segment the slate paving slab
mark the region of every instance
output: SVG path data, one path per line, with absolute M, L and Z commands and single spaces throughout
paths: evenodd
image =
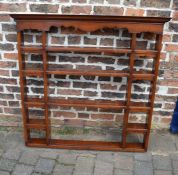
M 114 171 L 114 175 L 133 175 L 133 172 L 128 170 L 116 169 Z
M 99 160 L 103 160 L 101 161 L 113 163 L 114 161 L 114 153 L 110 152 L 99 152 L 97 155 L 96 159 Z
M 74 168 L 74 166 L 69 165 L 65 165 L 57 164 L 54 169 L 53 171 L 53 175 L 72 175 Z
M 169 156 L 155 155 L 153 157 L 153 165 L 154 169 L 163 170 L 171 171 L 172 167 L 171 162 L 171 160 Z
M 0 149 L 0 158 L 2 156 L 4 152 L 3 149 Z
M 24 152 L 23 152 L 20 158 L 19 162 L 22 163 L 29 165 L 35 165 L 36 164 L 39 157 L 39 154 L 35 151 L 26 151 Z
M 113 168 L 114 168 L 112 163 L 108 162 L 105 162 L 101 160 L 96 160 L 95 165 L 94 171 L 94 175 L 112 175 L 113 173 Z
M 55 160 L 48 159 L 40 158 L 37 163 L 35 167 L 35 172 L 44 173 L 44 174 L 48 174 L 52 173 L 53 169 L 55 165 Z
M 160 170 L 155 170 L 154 173 L 154 175 L 172 175 L 172 171 L 168 171 Z
M 0 170 L 8 171 L 11 172 L 14 168 L 16 164 L 17 163 L 13 160 L 5 159 L 4 158 L 0 160 Z
M 0 175 L 10 175 L 10 173 L 9 172 L 1 171 L 0 170 Z
M 174 175 L 178 175 L 178 160 L 173 160 L 173 169 Z
M 61 163 L 69 165 L 74 165 L 76 162 L 77 156 L 78 155 L 73 153 L 69 154 L 71 153 L 67 153 L 65 154 L 60 154 L 58 160 L 59 163 Z
M 134 166 L 133 161 L 133 157 L 120 155 L 116 155 L 115 158 L 115 163 L 114 161 L 115 168 L 122 169 L 131 170 L 132 172 L 133 168 L 133 164 Z
M 74 175 L 91 175 L 93 174 L 94 164 L 94 158 L 92 157 L 81 157 L 81 156 L 77 158 L 76 167 L 75 165 Z
M 21 149 L 20 151 L 17 147 L 16 149 L 10 149 L 5 152 L 3 156 L 3 158 L 15 160 L 18 160 L 19 159 L 21 154 Z
M 152 154 L 149 152 L 145 152 L 147 153 L 135 153 L 134 155 L 134 159 L 138 161 L 142 161 L 151 162 L 152 160 Z
M 29 166 L 21 164 L 17 164 L 12 174 L 13 175 L 31 175 L 33 171 L 33 167 L 31 166 Z
M 161 134 L 153 133 L 150 136 L 149 149 L 153 152 L 175 152 L 176 150 L 176 146 L 175 141 L 173 135 L 169 134 L 170 133 L 162 135 Z
M 153 175 L 153 170 L 152 163 L 148 162 L 140 161 L 135 161 L 134 164 L 134 171 L 135 175 Z

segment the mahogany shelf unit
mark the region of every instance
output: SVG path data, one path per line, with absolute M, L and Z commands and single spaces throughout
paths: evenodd
M 151 126 L 152 117 L 158 72 L 163 33 L 163 29 L 164 23 L 169 21 L 171 18 L 151 17 L 121 16 L 106 16 L 84 15 L 58 15 L 36 14 L 11 14 L 11 17 L 15 19 L 17 26 L 18 56 L 21 93 L 21 99 L 25 142 L 26 146 L 41 147 L 76 149 L 101 150 L 122 151 L 130 151 L 143 152 L 147 150 Z M 88 107 L 110 109 L 124 109 L 124 119 L 122 133 L 122 142 L 91 141 L 51 139 L 51 126 L 49 118 L 49 106 L 63 106 Z M 80 75 L 114 77 L 127 77 L 126 101 L 121 101 L 83 100 L 60 100 L 56 98 L 52 98 L 48 96 L 48 75 L 52 74 L 59 75 Z M 126 28 L 131 35 L 130 48 L 126 49 L 105 47 L 88 47 L 66 46 L 48 46 L 47 41 L 48 32 L 52 26 L 59 27 L 73 27 L 86 32 L 91 32 L 105 28 Z M 125 71 L 105 70 L 89 71 L 91 70 L 63 69 L 52 69 L 48 68 L 48 52 L 68 52 L 66 51 L 74 52 L 93 53 L 91 52 L 100 53 L 111 54 L 129 53 L 129 70 Z M 145 80 L 150 81 L 151 85 L 149 99 L 149 103 L 139 102 L 132 102 L 131 97 L 132 93 L 131 88 L 133 80 Z M 25 77 L 28 76 L 35 76 L 43 78 L 44 82 L 44 98 L 35 98 L 27 97 L 25 90 L 26 84 Z M 138 50 L 136 47 L 136 36 L 143 32 L 147 32 L 154 33 L 156 37 L 155 42 L 155 48 L 152 50 Z M 26 29 L 38 30 L 42 32 L 42 46 L 24 46 L 23 41 L 23 34 Z M 25 68 L 22 55 L 23 53 L 41 53 L 43 60 L 43 68 L 40 69 Z M 152 57 L 154 64 L 152 71 L 135 71 L 134 66 L 134 60 L 136 56 L 143 56 Z M 129 123 L 128 120 L 130 112 L 144 112 L 148 114 L 147 122 L 143 124 L 141 123 Z M 29 119 L 27 112 L 29 107 L 34 107 L 43 108 L 45 111 L 45 119 Z M 143 143 L 128 143 L 126 138 L 128 133 L 142 133 L 144 136 Z M 30 138 L 30 128 L 41 129 L 45 130 L 45 138 Z

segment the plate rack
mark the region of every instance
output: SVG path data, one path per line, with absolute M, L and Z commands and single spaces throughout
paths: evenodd
M 126 151 L 143 152 L 147 150 L 151 126 L 152 117 L 158 72 L 163 33 L 163 29 L 164 23 L 169 21 L 171 18 L 149 17 L 121 16 L 68 15 L 26 14 L 11 14 L 11 17 L 15 19 L 17 27 L 18 56 L 21 96 L 21 100 L 25 143 L 27 146 L 38 147 L 47 147 L 54 148 L 75 149 L 101 150 L 120 151 Z M 95 108 L 114 109 L 124 109 L 124 118 L 122 134 L 122 141 L 118 142 L 67 140 L 51 139 L 51 129 L 49 117 L 49 105 L 56 106 L 91 107 Z M 86 75 L 90 76 L 117 77 L 127 77 L 126 101 L 107 101 L 75 100 L 64 100 L 48 97 L 48 75 L 53 75 Z M 48 32 L 52 26 L 59 27 L 74 27 L 86 32 L 90 32 L 105 28 L 127 28 L 131 36 L 131 41 L 129 50 L 125 48 L 95 47 L 51 46 L 47 46 L 47 40 Z M 90 53 L 95 52 L 109 54 L 129 53 L 129 71 L 102 70 L 92 71 L 87 70 L 65 69 L 48 69 L 48 53 L 53 52 L 57 53 L 68 51 Z M 139 102 L 132 102 L 131 100 L 132 90 L 131 92 L 132 82 L 136 80 L 145 80 L 150 81 L 151 85 L 149 99 L 149 103 Z M 29 98 L 25 92 L 26 83 L 25 76 L 34 76 L 43 78 L 44 82 L 44 98 Z M 156 34 L 155 46 L 155 50 L 138 50 L 136 47 L 136 36 L 142 32 L 148 32 Z M 42 46 L 24 46 L 23 41 L 23 33 L 25 29 L 34 29 L 42 32 Z M 29 69 L 25 68 L 22 55 L 25 53 L 41 53 L 43 60 L 43 70 L 29 68 Z M 135 71 L 134 66 L 134 60 L 137 56 L 143 56 L 152 57 L 154 64 L 152 71 Z M 131 112 L 143 112 L 148 115 L 146 123 L 129 123 L 128 119 Z M 30 119 L 28 116 L 28 107 L 36 107 L 44 109 L 44 119 Z M 130 133 L 139 133 L 143 134 L 143 143 L 127 143 L 127 135 Z M 41 129 L 45 131 L 45 138 L 30 138 L 30 129 Z

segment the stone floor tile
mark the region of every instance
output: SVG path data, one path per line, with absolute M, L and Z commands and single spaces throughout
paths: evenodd
M 115 167 L 116 168 L 120 169 L 124 169 L 131 170 L 132 172 L 134 163 L 133 161 L 133 157 L 127 156 L 125 156 L 121 155 L 123 156 L 117 155 L 115 158 L 115 163 L 114 161 Z
M 153 175 L 153 170 L 152 163 L 148 162 L 140 161 L 135 161 L 134 164 L 134 171 L 135 175 Z
M 9 172 L 1 171 L 0 170 L 0 175 L 10 175 L 10 173 Z
M 34 151 L 27 151 L 23 152 L 23 153 L 20 158 L 19 162 L 24 164 L 31 165 L 35 165 L 38 159 L 39 155 Z
M 172 169 L 171 161 L 169 156 L 155 155 L 153 157 L 153 165 L 154 169 L 161 170 L 167 170 L 168 171 Z
M 40 153 L 40 157 L 50 159 L 56 159 L 58 155 L 57 153 L 58 152 L 53 150 L 49 150 L 47 151 L 43 151 Z
M 40 158 L 37 163 L 35 167 L 35 172 L 44 173 L 48 174 L 52 173 L 53 169 L 55 165 L 55 160 L 48 159 Z
M 4 150 L 12 149 L 18 147 L 20 145 L 24 145 L 23 137 L 23 133 L 19 132 L 10 132 L 12 133 L 8 133 L 6 137 L 5 136 L 4 140 L 2 144 L 3 149 L 4 147 Z
M 105 162 L 101 160 L 96 160 L 95 165 L 94 171 L 94 175 L 113 175 L 113 164 L 109 162 Z
M 154 175 L 173 175 L 172 172 L 172 171 L 159 170 L 155 170 L 154 173 Z
M 177 151 L 178 151 L 178 138 L 175 142 Z
M 34 167 L 21 164 L 17 164 L 12 174 L 13 175 L 31 175 L 33 171 Z
M 172 162 L 174 175 L 178 175 L 178 160 L 173 160 Z
M 92 157 L 78 157 L 77 160 L 74 172 L 74 175 L 92 175 L 92 174 L 94 167 L 94 158 Z
M 110 152 L 100 152 L 98 153 L 96 158 L 98 159 L 96 160 L 101 160 L 105 162 L 112 162 L 110 163 L 114 162 L 114 153 Z
M 145 152 L 147 153 L 135 153 L 134 155 L 134 159 L 140 161 L 146 161 L 151 162 L 152 160 L 152 154 L 149 152 Z
M 176 147 L 175 142 L 172 135 L 168 134 L 163 134 L 163 135 L 155 133 L 151 133 L 150 138 L 149 146 L 149 150 L 151 150 L 153 152 L 165 152 L 163 153 L 170 152 L 174 152 L 176 151 Z
M 114 171 L 114 175 L 133 175 L 133 172 L 129 170 L 127 170 L 115 169 Z
M 5 159 L 1 159 L 0 162 L 0 170 L 3 170 L 11 172 L 15 166 L 16 162 L 13 160 Z
M 19 159 L 21 154 L 21 150 L 17 149 L 11 149 L 7 150 L 3 155 L 3 158 L 15 160 L 18 160 Z
M 66 165 L 57 164 L 54 169 L 53 171 L 53 175 L 72 175 L 74 168 L 75 167 L 70 165 L 64 166 Z
M 0 149 L 0 158 L 2 156 L 4 152 L 3 149 Z
M 76 162 L 77 154 L 72 154 L 74 153 L 70 154 L 69 153 L 65 154 L 60 154 L 58 160 L 58 162 L 63 164 L 70 165 L 74 165 Z
M 170 158 L 173 160 L 178 160 L 178 152 L 175 152 L 170 154 Z

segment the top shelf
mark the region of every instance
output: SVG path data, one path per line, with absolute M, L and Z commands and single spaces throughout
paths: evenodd
M 45 31 L 45 32 L 49 31 L 52 26 L 59 27 L 63 26 L 64 27 L 74 27 L 75 29 L 79 29 L 86 32 L 91 32 L 95 31 L 99 29 L 108 28 L 124 28 L 128 29 L 129 33 L 154 32 L 152 33 L 161 34 L 163 33 L 163 25 L 170 20 L 170 18 L 154 17 L 147 17 L 125 16 L 116 16 L 94 15 L 59 15 L 37 14 L 11 14 L 10 16 L 16 20 L 17 24 L 17 29 L 19 32 L 24 30 L 27 29 L 35 29 L 41 31 Z
M 10 14 L 10 16 L 16 20 L 45 20 L 43 21 L 50 20 L 69 20 L 86 21 L 90 21 L 94 22 L 95 21 L 107 21 L 124 22 L 136 22 L 153 23 L 163 23 L 167 22 L 172 18 L 158 17 L 150 17 L 132 16 L 120 16 L 102 15 L 72 15 L 56 14 L 58 15 L 52 14 Z

